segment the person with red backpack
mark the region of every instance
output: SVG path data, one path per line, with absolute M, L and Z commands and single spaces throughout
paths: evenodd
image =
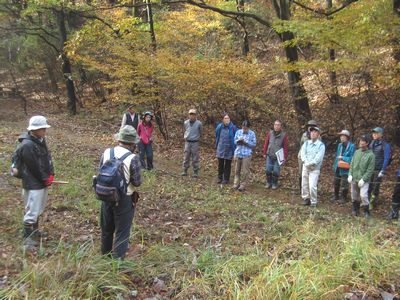
M 370 200 L 370 209 L 373 209 L 377 205 L 380 189 L 380 185 L 383 179 L 386 174 L 386 170 L 390 163 L 392 154 L 390 144 L 386 142 L 383 138 L 384 129 L 380 127 L 377 127 L 372 130 L 372 135 L 373 139 L 369 146 L 369 147 L 373 152 L 375 156 L 375 167 L 374 171 L 368 191 L 368 195 Z
M 114 258 L 120 259 L 124 259 L 128 246 L 131 226 L 134 215 L 138 195 L 134 188 L 141 185 L 141 169 L 138 156 L 133 153 L 139 141 L 136 130 L 131 125 L 125 125 L 114 138 L 119 142 L 117 146 L 106 149 L 101 158 L 99 174 L 94 183 L 95 190 L 98 197 L 102 201 L 101 206 L 100 218 L 101 234 L 101 251 L 103 255 L 108 255 Z M 122 177 L 123 181 L 119 184 L 113 184 L 114 178 L 106 179 L 107 175 L 114 175 L 114 177 Z M 119 170 L 122 165 L 122 172 L 113 172 L 113 168 Z

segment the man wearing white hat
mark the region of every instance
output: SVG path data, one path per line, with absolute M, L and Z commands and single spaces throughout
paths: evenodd
M 24 230 L 23 235 L 25 245 L 35 246 L 39 243 L 34 239 L 43 235 L 39 230 L 39 216 L 43 213 L 48 197 L 48 188 L 53 183 L 54 177 L 54 170 L 51 156 L 45 140 L 46 132 L 47 128 L 50 128 L 45 117 L 41 116 L 34 116 L 29 120 L 28 133 L 23 133 L 19 138 L 20 144 L 15 152 L 18 159 L 18 169 L 19 177 L 22 178 L 23 192 L 23 196 L 25 207 L 25 213 L 23 219 Z

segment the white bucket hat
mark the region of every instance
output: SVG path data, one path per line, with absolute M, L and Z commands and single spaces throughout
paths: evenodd
M 27 129 L 29 131 L 36 130 L 44 128 L 50 128 L 51 126 L 47 124 L 47 119 L 43 116 L 32 116 L 29 121 L 29 125 Z

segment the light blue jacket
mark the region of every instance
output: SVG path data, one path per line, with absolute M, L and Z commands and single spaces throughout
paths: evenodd
M 343 143 L 340 143 L 338 146 L 335 159 L 333 166 L 333 171 L 336 173 L 338 166 L 338 156 L 342 156 L 342 160 L 348 163 L 351 163 L 352 158 L 356 150 L 356 149 L 355 145 L 351 142 L 349 141 L 346 148 L 343 153 L 343 155 L 342 155 L 341 155 L 343 147 Z M 339 169 L 339 175 L 341 176 L 346 175 L 349 173 L 349 169 Z
M 305 167 L 314 166 L 315 170 L 320 170 L 321 168 L 325 152 L 325 147 L 324 143 L 317 139 L 314 143 L 312 140 L 307 140 L 303 145 L 301 149 L 301 159 Z

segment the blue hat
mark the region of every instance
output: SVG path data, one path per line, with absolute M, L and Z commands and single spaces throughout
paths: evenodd
M 384 129 L 380 127 L 377 127 L 373 129 L 372 132 L 380 133 L 383 134 L 384 130 Z

